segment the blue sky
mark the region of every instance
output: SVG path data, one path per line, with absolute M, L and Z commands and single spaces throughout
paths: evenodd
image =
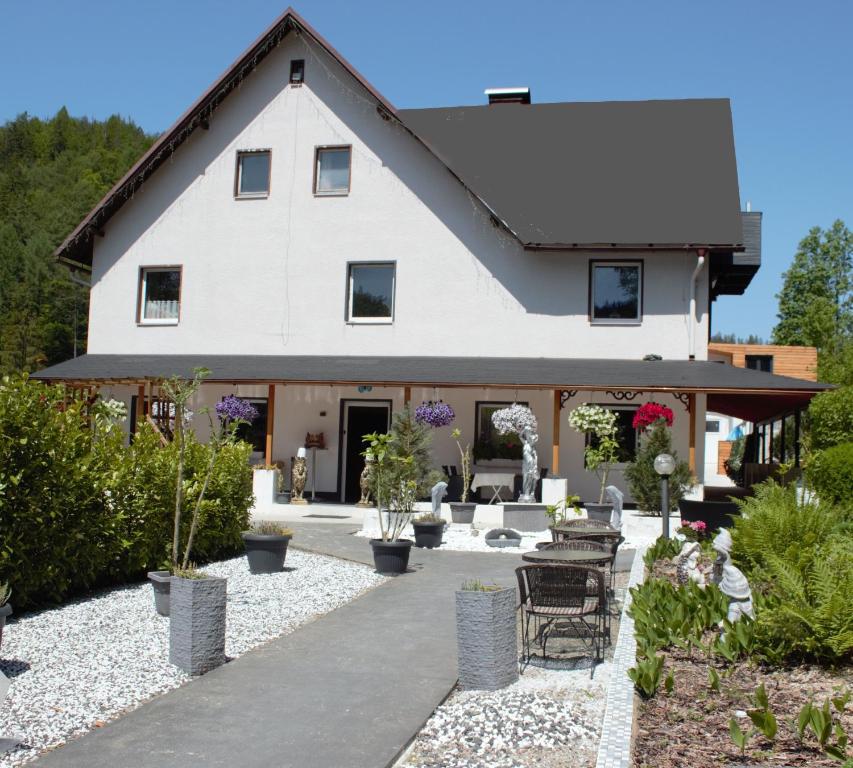
M 485 86 L 530 85 L 535 101 L 726 97 L 732 100 L 742 202 L 764 212 L 764 264 L 744 297 L 724 297 L 714 305 L 714 330 L 768 337 L 775 321 L 776 293 L 799 241 L 812 225 L 828 226 L 839 217 L 853 228 L 853 3 L 846 0 L 802 2 L 786 0 L 691 2 L 633 2 L 461 0 L 423 2 L 352 0 L 304 0 L 293 6 L 398 108 L 483 103 Z M 22 112 L 48 117 L 64 104 L 72 114 L 101 118 L 119 112 L 152 133 L 165 129 L 286 6 L 274 0 L 150 0 L 130 3 L 113 0 L 32 0 L 3 4 L 0 28 L 0 121 Z

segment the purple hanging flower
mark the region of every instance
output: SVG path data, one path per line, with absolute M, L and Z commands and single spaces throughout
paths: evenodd
M 258 415 L 257 409 L 248 401 L 237 397 L 233 395 L 228 395 L 221 400 L 215 407 L 217 415 L 221 421 L 237 421 L 252 422 Z
M 423 403 L 415 409 L 415 420 L 419 423 L 427 424 L 435 428 L 437 428 L 449 425 L 455 418 L 455 414 L 451 406 L 441 401 L 435 402 L 431 401 Z

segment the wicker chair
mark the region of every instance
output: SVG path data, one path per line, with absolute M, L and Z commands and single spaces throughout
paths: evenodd
M 578 636 L 590 645 L 594 652 L 593 674 L 596 664 L 602 660 L 605 634 L 606 604 L 604 573 L 599 569 L 572 565 L 547 563 L 522 566 L 516 569 L 519 587 L 523 645 L 522 672 L 532 658 L 531 647 L 535 641 L 541 646 L 543 658 L 547 659 L 547 644 L 550 636 L 565 627 L 574 629 Z M 534 626 L 531 634 L 531 620 Z
M 582 539 L 566 539 L 555 542 L 548 542 L 539 548 L 540 550 L 585 551 L 611 553 L 611 547 L 607 544 L 589 539 Z
M 584 518 L 576 518 L 578 519 L 567 520 L 561 524 L 561 528 L 600 528 L 603 532 L 610 532 L 615 531 L 608 522 L 599 520 Z M 591 534 L 588 531 L 575 534 L 569 531 L 561 530 L 562 531 L 555 530 L 555 527 L 551 527 L 552 538 L 554 542 L 563 540 L 581 537 L 589 538 Z M 599 534 L 593 534 L 597 537 Z

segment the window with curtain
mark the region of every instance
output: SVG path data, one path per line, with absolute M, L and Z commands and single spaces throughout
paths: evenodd
M 181 267 L 151 267 L 141 269 L 139 322 L 143 324 L 177 324 L 180 316 L 181 280 Z

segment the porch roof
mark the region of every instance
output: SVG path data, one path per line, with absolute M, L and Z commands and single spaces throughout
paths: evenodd
M 167 378 L 174 375 L 190 376 L 196 366 L 211 369 L 210 382 L 231 383 L 267 383 L 486 387 L 497 388 L 606 390 L 693 393 L 709 393 L 708 410 L 729 411 L 748 407 L 750 419 L 766 417 L 768 408 L 776 413 L 806 404 L 813 394 L 828 389 L 829 385 L 706 361 L 672 360 L 653 361 L 557 358 L 534 358 L 369 356 L 153 355 L 119 355 L 87 354 L 32 374 L 34 379 L 91 383 L 136 383 Z

